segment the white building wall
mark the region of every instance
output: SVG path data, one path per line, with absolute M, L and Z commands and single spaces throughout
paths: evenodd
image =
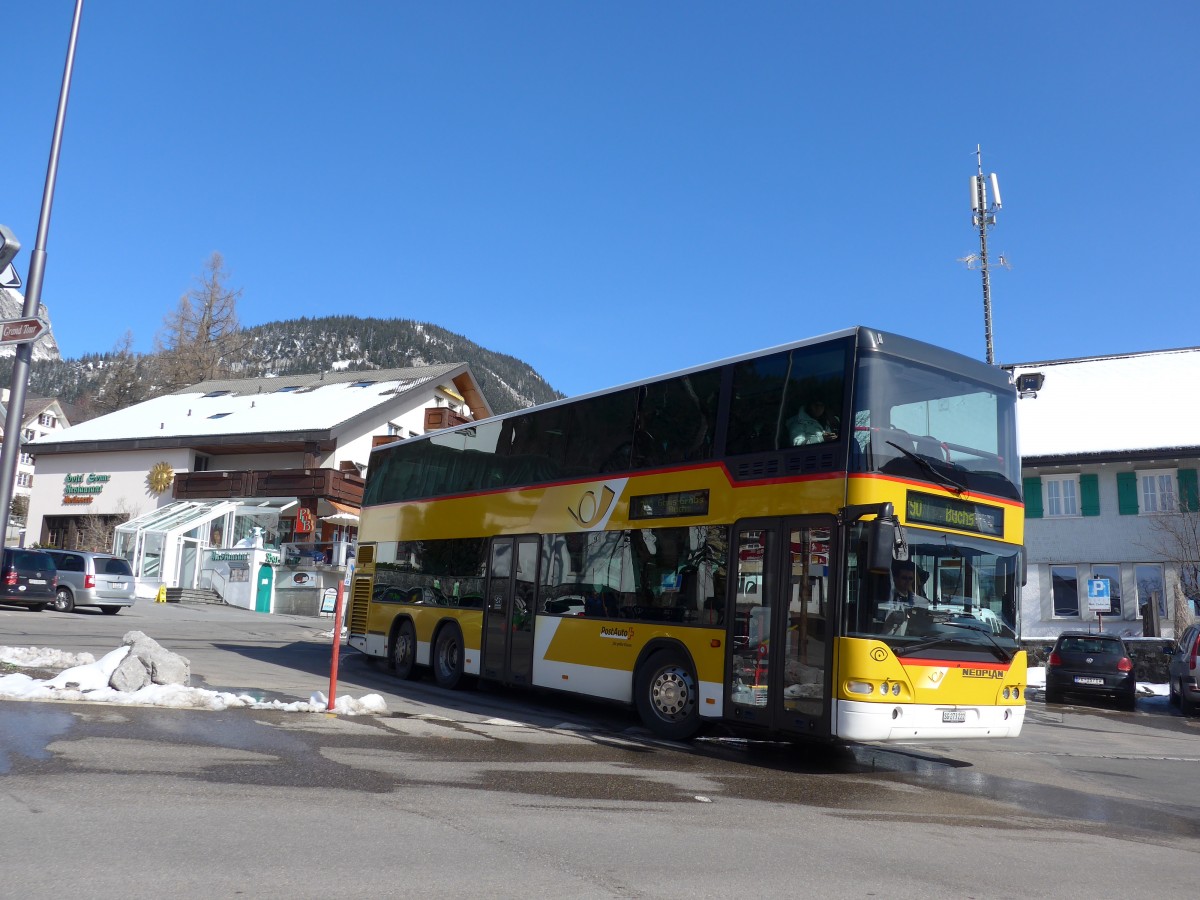
M 425 409 L 433 404 L 434 391 L 415 398 L 410 398 L 406 403 L 389 409 L 384 418 L 358 424 L 344 432 L 330 462 L 331 467 L 338 468 L 342 462 L 347 461 L 363 466 L 368 464 L 373 443 L 373 438 L 395 432 L 407 437 L 412 433 L 424 434 Z
M 1096 615 L 1087 610 L 1086 582 L 1095 565 L 1120 565 L 1122 613 L 1120 620 L 1104 616 L 1103 629 L 1133 636 L 1142 635 L 1142 621 L 1139 614 L 1135 567 L 1138 563 L 1163 564 L 1167 615 L 1159 624 L 1163 636 L 1174 635 L 1172 599 L 1178 575 L 1164 559 L 1159 536 L 1154 527 L 1154 516 L 1119 514 L 1116 473 L 1135 470 L 1131 464 L 1106 464 L 1100 465 L 1036 469 L 1026 468 L 1024 477 L 1059 477 L 1070 474 L 1096 474 L 1100 505 L 1099 516 L 1087 516 L 1026 518 L 1025 543 L 1029 559 L 1028 576 L 1022 599 L 1022 637 L 1053 637 L 1071 628 L 1096 628 Z M 1054 617 L 1051 571 L 1053 565 L 1076 565 L 1080 590 L 1079 617 Z M 1170 468 L 1173 464 L 1147 466 L 1146 468 Z
M 186 449 L 101 452 L 96 453 L 43 455 L 37 459 L 37 472 L 31 494 L 26 538 L 28 543 L 40 540 L 44 517 L 50 515 L 127 515 L 132 518 L 172 502 L 170 489 L 159 496 L 150 489 L 147 478 L 151 468 L 157 463 L 165 462 L 177 472 L 185 470 L 190 461 L 190 451 Z M 88 476 L 109 476 L 98 493 L 91 494 L 89 503 L 65 502 L 69 495 L 64 492 L 67 475 L 82 475 L 84 484 L 88 483 Z
M 209 455 L 208 471 L 245 471 L 296 468 L 302 468 L 304 464 L 304 454 L 299 452 L 267 453 L 232 455 Z

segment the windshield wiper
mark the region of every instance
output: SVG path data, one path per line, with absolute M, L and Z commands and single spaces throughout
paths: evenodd
M 947 621 L 939 624 L 968 629 L 985 636 L 992 646 L 989 647 L 996 656 L 1006 662 L 1010 662 L 1015 654 L 1015 650 L 1011 653 L 996 640 L 987 625 L 981 622 L 973 623 L 958 621 Z
M 959 647 L 963 646 L 974 647 L 982 647 L 1006 663 L 1011 661 L 1012 655 L 988 633 L 980 631 L 972 626 L 959 623 L 944 622 L 940 625 L 956 625 L 983 634 L 988 638 L 989 644 L 985 645 L 955 637 L 943 635 L 932 637 L 907 646 L 893 648 L 893 652 L 899 657 L 908 655 L 941 646 Z
M 955 494 L 961 494 L 968 491 L 968 487 L 939 471 L 926 459 L 888 439 L 887 443 L 915 462 L 924 470 L 933 477 L 949 487 Z

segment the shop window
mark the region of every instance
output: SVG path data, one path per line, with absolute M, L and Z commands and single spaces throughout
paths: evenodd
M 1051 566 L 1052 591 L 1054 614 L 1054 618 L 1078 618 L 1080 613 L 1078 574 L 1076 566 Z

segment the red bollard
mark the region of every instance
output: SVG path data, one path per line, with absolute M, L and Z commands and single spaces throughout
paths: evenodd
M 327 710 L 333 710 L 335 705 L 336 697 L 337 673 L 340 651 L 344 589 L 344 581 L 338 581 L 334 617 L 332 658 Z

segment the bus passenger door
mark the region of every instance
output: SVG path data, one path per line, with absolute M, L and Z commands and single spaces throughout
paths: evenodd
M 833 519 L 803 518 L 746 520 L 736 524 L 734 535 L 735 570 L 733 608 L 727 619 L 729 652 L 725 704 L 729 719 L 798 735 L 828 736 L 830 732 L 830 674 L 832 670 L 832 631 L 829 562 L 832 557 Z
M 484 677 L 506 683 L 529 684 L 531 680 L 533 644 L 533 615 L 536 592 L 537 537 L 493 538 L 488 569 L 481 673 Z

